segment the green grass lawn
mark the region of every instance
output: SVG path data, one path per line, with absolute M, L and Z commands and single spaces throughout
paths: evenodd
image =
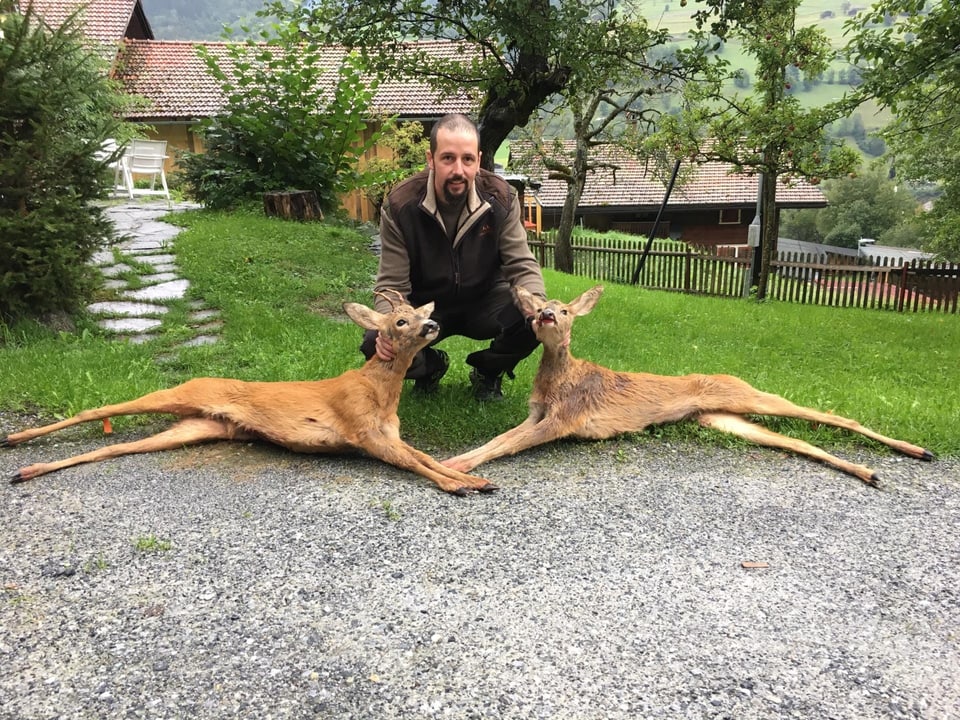
M 86 408 L 127 399 L 198 376 L 236 377 L 253 381 L 326 378 L 362 364 L 358 348 L 362 333 L 341 312 L 342 301 L 370 302 L 376 262 L 368 238 L 350 228 L 327 224 L 286 222 L 252 213 L 191 212 L 171 217 L 188 228 L 174 240 L 181 271 L 192 283 L 192 295 L 221 310 L 224 325 L 220 344 L 170 351 L 185 334 L 186 313 L 171 312 L 160 339 L 139 346 L 109 339 L 83 318 L 76 333 L 55 333 L 33 326 L 6 328 L 0 338 L 0 409 L 64 416 Z M 801 404 L 851 416 L 879 432 L 920 444 L 941 455 L 960 455 L 960 316 L 894 313 L 700 297 L 609 285 L 594 312 L 577 320 L 572 347 L 574 354 L 619 370 L 640 370 L 663 374 L 730 373 Z M 505 381 L 506 402 L 482 406 L 471 400 L 464 357 L 479 344 L 459 337 L 443 342 L 453 362 L 437 396 L 421 398 L 405 391 L 399 410 L 406 439 L 440 456 L 474 446 L 522 420 L 539 353 L 520 364 L 516 381 Z M 831 447 L 867 442 L 863 438 L 797 421 L 770 422 L 771 427 Z M 595 284 L 591 279 L 545 271 L 548 293 L 565 301 Z M 645 433 L 634 439 L 651 442 L 660 437 L 697 438 L 709 443 L 734 442 L 686 423 Z

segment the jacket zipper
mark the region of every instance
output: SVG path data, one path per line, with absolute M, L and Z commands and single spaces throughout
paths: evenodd
M 460 267 L 456 251 L 451 244 L 451 253 L 454 270 L 454 284 L 455 296 L 459 296 L 461 287 L 461 276 Z

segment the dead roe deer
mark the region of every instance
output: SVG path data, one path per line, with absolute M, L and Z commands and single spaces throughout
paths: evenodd
M 929 461 L 934 455 L 920 447 L 881 435 L 850 419 L 796 405 L 779 396 L 757 390 L 741 379 L 727 375 L 663 376 L 645 373 L 617 372 L 572 356 L 569 349 L 573 320 L 592 311 L 604 288 L 597 285 L 568 304 L 555 300 L 543 301 L 518 288 L 515 294 L 518 305 L 532 321 L 532 326 L 544 349 L 529 402 L 529 416 L 523 423 L 475 449 L 444 461 L 444 465 L 466 472 L 484 462 L 560 438 L 605 439 L 621 433 L 640 431 L 651 425 L 696 418 L 701 425 L 737 435 L 757 444 L 788 450 L 827 463 L 874 486 L 878 479 L 876 473 L 868 467 L 843 460 L 808 443 L 782 435 L 747 420 L 743 415 L 767 415 L 799 418 L 856 432 L 883 443 L 908 456 Z
M 59 469 L 128 454 L 160 451 L 213 440 L 265 440 L 302 453 L 334 453 L 357 448 L 387 463 L 419 474 L 435 482 L 441 489 L 460 495 L 473 491 L 491 491 L 497 488 L 487 480 L 445 467 L 431 457 L 400 440 L 397 410 L 405 373 L 416 353 L 436 337 L 440 327 L 431 318 L 433 303 L 415 309 L 400 301 L 385 315 L 357 303 L 345 303 L 342 308 L 353 321 L 365 329 L 376 329 L 391 340 L 397 353 L 393 361 L 383 361 L 375 355 L 361 368 L 350 370 L 337 377 L 315 381 L 289 382 L 247 382 L 233 379 L 197 378 L 170 389 L 150 393 L 135 400 L 88 410 L 60 422 L 7 435 L 0 445 L 12 446 L 82 422 L 107 419 L 112 416 L 151 413 L 172 414 L 184 418 L 168 430 L 138 441 L 117 444 L 56 462 L 31 464 L 13 474 L 12 482 L 22 482 Z

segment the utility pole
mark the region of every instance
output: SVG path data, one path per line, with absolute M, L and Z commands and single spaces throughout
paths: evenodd
M 751 287 L 758 285 L 761 265 L 762 233 L 762 220 L 761 213 L 762 209 L 763 173 L 757 173 L 758 183 L 757 200 L 755 217 L 748 227 L 748 255 L 750 262 L 744 273 L 744 282 L 742 292 L 742 298 L 749 298 Z

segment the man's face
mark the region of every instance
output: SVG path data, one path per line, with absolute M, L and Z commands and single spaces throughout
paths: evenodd
M 427 151 L 427 163 L 434 173 L 435 191 L 439 200 L 448 204 L 463 199 L 474 180 L 479 168 L 481 154 L 478 147 L 477 135 L 469 131 L 463 132 L 440 129 L 437 135 L 436 152 Z

